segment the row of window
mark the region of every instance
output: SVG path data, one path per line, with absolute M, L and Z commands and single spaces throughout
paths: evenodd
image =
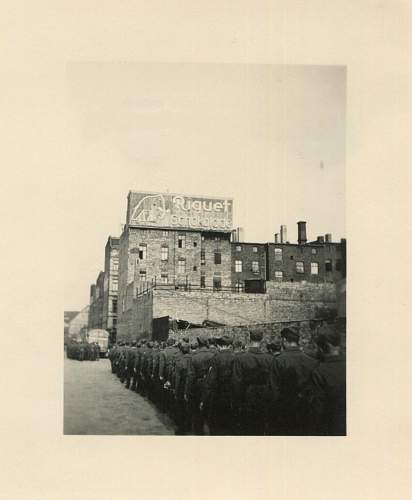
M 240 260 L 235 260 L 235 272 L 239 273 L 243 271 L 243 262 Z M 259 272 L 259 262 L 257 261 L 252 261 L 251 269 L 253 273 L 258 274 Z
M 241 252 L 242 250 L 242 246 L 240 245 L 236 245 L 236 250 L 237 252 Z M 255 253 L 259 252 L 258 251 L 258 247 L 254 246 L 253 245 L 252 250 Z

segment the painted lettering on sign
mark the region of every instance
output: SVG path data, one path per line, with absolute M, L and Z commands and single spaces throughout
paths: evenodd
M 229 199 L 221 199 L 170 194 L 151 194 L 135 192 L 129 193 L 128 225 L 132 226 L 178 228 L 199 229 L 207 230 L 230 231 L 232 226 L 232 209 L 233 202 Z

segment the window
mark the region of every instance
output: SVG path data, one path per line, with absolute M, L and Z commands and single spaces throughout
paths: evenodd
M 304 272 L 304 262 L 298 261 L 296 263 L 296 272 L 300 274 L 303 274 Z
M 283 252 L 281 248 L 275 248 L 275 261 L 282 261 L 283 259 Z
M 259 262 L 257 261 L 252 261 L 252 272 L 255 273 L 259 273 Z
M 220 236 L 215 236 L 214 240 L 216 241 L 220 241 L 221 240 Z
M 242 246 L 238 245 L 236 247 L 236 251 L 239 252 L 242 250 Z
M 163 284 L 167 284 L 168 282 L 168 274 L 161 274 L 161 283 Z
M 117 309 L 118 303 L 117 299 L 113 299 L 112 304 L 112 311 L 115 315 L 117 313 Z
M 252 249 L 253 252 L 256 253 L 258 252 L 258 248 L 254 246 Z
M 167 261 L 168 259 L 168 247 L 166 246 L 162 246 L 161 249 L 161 260 L 163 261 Z
M 178 273 L 180 274 L 184 274 L 185 272 L 186 264 L 185 260 L 181 259 L 178 262 Z
M 126 311 L 125 310 L 125 297 L 123 297 L 122 300 L 122 312 Z
M 142 270 L 139 273 L 140 277 L 140 281 L 142 282 L 146 282 L 146 271 Z
M 217 264 L 221 264 L 221 253 L 219 252 L 215 252 L 214 255 L 214 263 Z
M 168 237 L 168 231 L 164 231 L 166 230 L 162 231 L 162 236 L 164 237 Z
M 145 244 L 141 244 L 140 246 L 139 244 L 139 259 L 141 260 L 145 260 L 147 255 L 147 246 Z
M 193 243 L 194 248 L 195 247 L 197 247 L 197 243 L 195 240 Z
M 197 266 L 195 266 L 197 265 L 193 266 L 193 271 L 197 271 Z
M 275 271 L 275 279 L 278 280 L 282 280 L 283 278 L 283 272 L 281 271 Z
M 242 261 L 240 260 L 236 260 L 235 263 L 235 272 L 242 272 Z
M 290 260 L 294 260 L 294 256 L 292 254 L 290 257 Z
M 117 318 L 113 318 L 113 328 L 116 328 L 117 324 Z
M 201 260 L 201 265 L 205 265 L 206 260 L 205 257 L 205 250 L 201 250 L 200 258 Z
M 319 271 L 319 267 L 317 262 L 311 262 L 311 274 L 314 275 L 318 275 Z
M 235 285 L 235 288 L 237 292 L 242 292 L 243 288 L 243 283 L 241 281 L 237 281 Z
M 316 255 L 317 251 L 315 248 L 312 248 L 312 251 L 311 251 L 313 255 Z
M 205 275 L 201 275 L 200 280 L 200 286 L 201 288 L 205 288 L 206 284 L 205 283 Z
M 184 248 L 185 246 L 185 235 L 179 235 L 178 238 L 178 248 Z
M 328 260 L 325 260 L 325 271 L 327 272 L 331 272 L 332 270 L 332 261 L 330 259 L 326 259 Z
M 217 276 L 214 276 L 213 279 L 213 289 L 216 290 L 221 290 L 222 285 L 221 281 L 221 277 Z
M 117 271 L 118 269 L 119 262 L 118 258 L 112 260 L 112 269 L 113 271 Z
M 113 280 L 112 283 L 112 291 L 117 292 L 118 290 L 118 282 L 117 280 Z

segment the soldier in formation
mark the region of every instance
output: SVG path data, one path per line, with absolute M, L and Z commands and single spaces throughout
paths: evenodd
M 112 370 L 129 389 L 135 391 L 152 402 L 163 413 L 167 413 L 176 425 L 176 434 L 247 435 L 344 435 L 346 431 L 346 384 L 345 360 L 340 345 L 340 335 L 332 329 L 321 332 L 316 339 L 317 355 L 307 355 L 300 346 L 300 333 L 292 328 L 284 328 L 281 332 L 281 340 L 263 344 L 261 332 L 251 332 L 248 345 L 239 339 L 233 339 L 228 335 L 210 340 L 203 336 L 191 339 L 183 337 L 178 340 L 171 334 L 164 344 L 143 339 L 132 344 L 120 343 L 113 347 L 109 354 Z
M 67 349 L 67 357 L 70 359 L 75 359 L 81 361 L 87 361 L 85 360 L 94 361 L 99 360 L 100 356 L 100 346 L 96 343 L 92 343 L 73 341 L 68 344 Z

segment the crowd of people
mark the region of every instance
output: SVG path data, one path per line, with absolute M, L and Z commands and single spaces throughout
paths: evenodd
M 67 344 L 67 357 L 70 359 L 75 359 L 81 361 L 98 361 L 100 358 L 100 347 L 98 343 L 94 342 L 93 343 L 81 342 L 74 340 Z
M 242 340 L 224 336 L 215 339 L 200 336 L 195 339 L 183 338 L 178 340 L 171 335 L 164 344 L 144 339 L 136 342 L 116 344 L 109 352 L 112 371 L 127 388 L 152 401 L 160 411 L 168 414 L 176 423 L 176 434 L 245 435 L 346 435 L 346 362 L 341 347 L 341 335 L 332 328 L 319 334 L 313 341 L 316 348 L 306 353 L 299 345 L 300 333 L 292 328 L 283 328 L 280 342 L 262 343 L 262 333 L 252 332 L 247 346 Z

